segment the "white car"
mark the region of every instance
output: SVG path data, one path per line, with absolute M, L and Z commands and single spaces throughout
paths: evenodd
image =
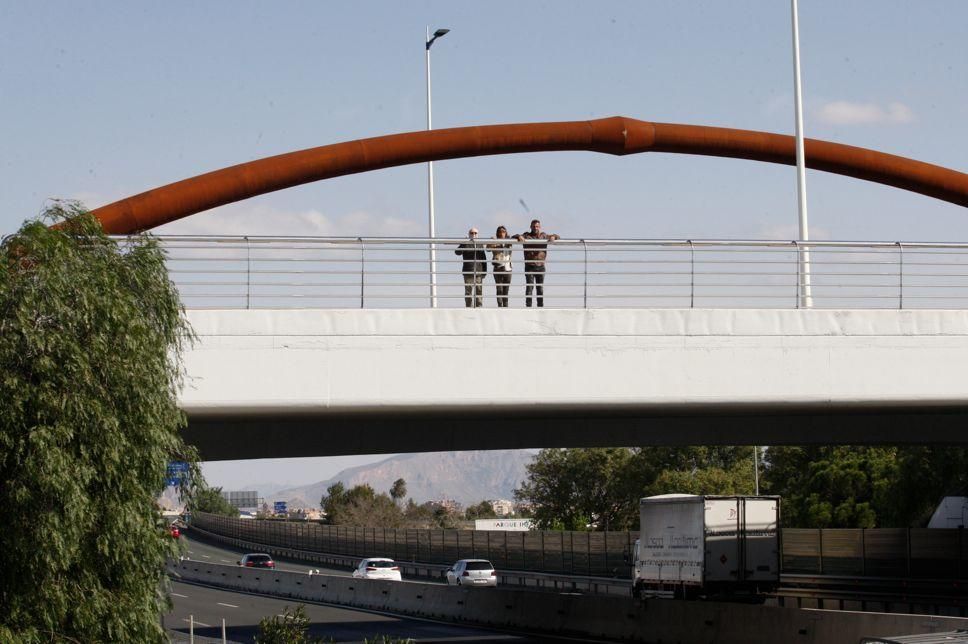
M 445 573 L 448 585 L 493 587 L 497 587 L 497 577 L 496 572 L 490 561 L 479 559 L 463 559 L 458 561 L 450 568 Z
M 375 579 L 401 581 L 401 577 L 400 568 L 394 560 L 387 558 L 368 558 L 361 561 L 359 565 L 355 568 L 352 575 L 354 578 L 369 579 Z

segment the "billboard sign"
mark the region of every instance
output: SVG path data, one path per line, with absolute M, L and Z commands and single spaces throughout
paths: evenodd
M 475 530 L 500 531 L 527 531 L 531 530 L 533 525 L 531 519 L 477 519 L 475 522 Z

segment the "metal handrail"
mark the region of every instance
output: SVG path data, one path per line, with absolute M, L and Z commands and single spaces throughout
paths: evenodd
M 548 247 L 543 273 L 542 302 L 557 308 L 699 308 L 798 308 L 802 306 L 848 308 L 966 308 L 964 292 L 968 287 L 968 243 L 950 242 L 645 239 L 590 239 L 520 240 L 505 238 L 498 241 L 512 250 L 510 306 L 524 306 L 523 272 L 541 261 L 524 260 L 520 253 L 531 246 Z M 430 271 L 424 254 L 429 247 L 456 249 L 459 244 L 470 244 L 469 251 L 484 250 L 486 260 L 473 259 L 477 279 L 462 279 L 463 256 L 438 258 L 434 276 L 442 308 L 474 304 L 477 285 L 483 278 L 483 307 L 496 308 L 496 285 L 492 277 L 492 239 L 382 237 L 219 236 L 158 236 L 167 255 L 170 275 L 188 308 L 430 308 L 426 286 Z M 810 253 L 810 302 L 803 303 L 804 285 L 800 257 Z

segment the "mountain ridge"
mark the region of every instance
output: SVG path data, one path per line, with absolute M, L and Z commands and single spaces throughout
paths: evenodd
M 418 503 L 444 498 L 456 500 L 466 506 L 487 499 L 512 499 L 514 490 L 526 479 L 526 468 L 536 452 L 529 450 L 483 450 L 479 451 L 417 453 L 400 454 L 377 462 L 344 469 L 331 478 L 306 485 L 293 487 L 266 495 L 266 502 L 286 501 L 291 508 L 318 508 L 321 498 L 330 485 L 340 481 L 348 488 L 365 483 L 369 484 L 378 493 L 388 492 L 394 481 L 401 477 L 407 482 L 407 497 Z

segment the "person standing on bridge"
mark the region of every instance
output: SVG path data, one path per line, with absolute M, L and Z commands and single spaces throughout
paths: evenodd
M 492 272 L 496 286 L 497 298 L 497 304 L 499 308 L 508 308 L 508 293 L 512 275 L 511 252 L 511 242 L 505 243 L 491 243 L 486 246 L 492 253 Z M 498 226 L 495 235 L 496 239 L 508 239 L 508 233 L 504 226 Z
M 542 232 L 540 219 L 533 219 L 530 231 L 516 236 L 517 241 L 525 242 L 524 251 L 526 288 L 525 299 L 527 308 L 531 306 L 532 289 L 536 290 L 536 303 L 538 307 L 543 307 L 543 289 L 545 273 L 545 263 L 547 255 L 547 243 L 526 243 L 535 240 L 550 242 L 560 239 L 558 234 L 549 234 Z
M 481 308 L 483 303 L 483 280 L 487 272 L 486 255 L 484 248 L 477 242 L 478 228 L 471 228 L 468 232 L 468 242 L 460 244 L 454 253 L 463 258 L 462 271 L 465 288 L 465 307 L 470 308 Z

